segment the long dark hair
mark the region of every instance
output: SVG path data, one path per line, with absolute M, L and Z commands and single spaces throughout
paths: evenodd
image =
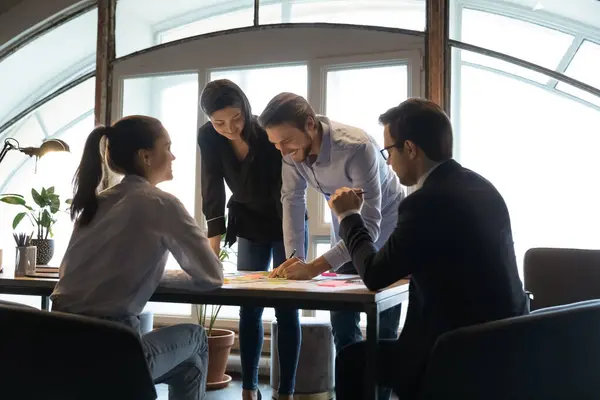
M 254 126 L 251 106 L 247 97 L 240 87 L 233 82 L 227 79 L 220 79 L 209 82 L 202 91 L 200 98 L 200 106 L 203 112 L 209 117 L 215 112 L 228 107 L 240 108 L 243 114 L 244 120 L 244 128 L 242 132 L 242 138 L 246 140 L 250 138 L 254 133 Z
M 71 220 L 77 220 L 78 226 L 84 226 L 90 223 L 96 214 L 98 207 L 97 190 L 103 176 L 103 162 L 100 148 L 102 139 L 105 138 L 107 145 L 105 155 L 106 161 L 110 169 L 118 173 L 144 176 L 144 172 L 138 161 L 137 154 L 140 149 L 152 149 L 162 129 L 162 125 L 159 120 L 145 116 L 130 116 L 122 119 L 111 126 L 98 126 L 91 132 L 86 141 L 81 161 L 74 177 L 74 194 L 70 210 Z

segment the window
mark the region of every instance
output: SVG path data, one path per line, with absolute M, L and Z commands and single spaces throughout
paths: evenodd
M 124 79 L 123 116 L 137 114 L 152 116 L 159 119 L 169 133 L 172 143 L 171 149 L 176 158 L 173 164 L 173 180 L 159 184 L 159 188 L 173 194 L 180 199 L 190 214 L 194 216 L 195 198 L 195 191 L 190 189 L 195 187 L 196 160 L 196 138 L 198 110 L 197 106 L 198 94 L 198 75 L 194 73 Z M 180 315 L 187 316 L 191 315 L 191 305 L 187 304 L 161 303 L 151 303 L 146 307 L 158 314 Z M 169 254 L 166 269 L 178 269 L 179 265 L 173 257 Z
M 331 119 L 346 124 L 361 128 L 375 139 L 380 148 L 383 148 L 383 128 L 378 122 L 378 117 L 388 109 L 407 99 L 409 95 L 409 88 L 408 66 L 404 64 L 388 65 L 375 65 L 371 64 L 357 67 L 332 67 L 326 71 L 326 99 L 325 114 Z M 331 223 L 331 211 L 321 195 L 323 223 Z
M 254 0 L 205 0 L 201 1 L 193 0 L 163 1 L 159 0 L 119 0 L 117 4 L 116 23 L 116 52 L 119 57 L 160 44 L 195 35 L 253 25 L 253 13 Z
M 451 82 L 461 108 L 453 111 L 452 120 L 458 133 L 459 160 L 465 167 L 473 169 L 491 181 L 504 197 L 510 212 L 517 256 L 520 266 L 526 249 L 538 246 L 587 248 L 594 249 L 599 247 L 596 237 L 600 218 L 597 207 L 600 200 L 600 192 L 589 181 L 594 181 L 597 168 L 596 148 L 600 145 L 600 134 L 590 127 L 600 126 L 600 108 L 567 97 L 556 91 L 472 65 L 458 65 L 453 68 L 460 68 L 460 79 Z M 464 50 L 454 49 L 453 60 L 464 59 Z M 576 145 L 577 151 L 565 150 Z
M 2 87 L 2 96 L 0 96 L 0 126 L 7 122 L 36 102 L 43 98 L 53 90 L 85 72 L 93 71 L 95 60 L 97 28 L 97 11 L 93 9 L 41 35 L 0 62 L 0 87 Z M 66 41 L 69 45 L 65 46 Z
M 93 115 L 95 78 L 87 80 L 49 101 L 19 121 L 7 132 L 7 136 L 17 139 L 22 147 L 39 146 L 45 138 L 60 138 L 70 146 L 70 153 L 60 152 L 47 154 L 38 161 L 37 168 L 34 160 L 17 151 L 9 152 L 0 167 L 0 176 L 5 178 L 0 187 L 0 193 L 21 193 L 31 202 L 30 195 L 32 188 L 37 188 L 54 186 L 61 199 L 63 209 L 67 208 L 64 201 L 72 196 L 71 182 L 81 157 L 85 141 L 95 125 Z M 12 237 L 12 226 L 12 219 L 20 211 L 17 207 L 1 204 L 0 209 L 1 240 L 4 245 L 4 266 L 14 264 L 14 241 Z M 50 264 L 58 266 L 66 250 L 72 231 L 72 224 L 67 212 L 58 214 L 58 220 L 54 228 L 55 252 Z M 40 307 L 40 297 L 28 296 L 7 296 L 1 298 Z M 16 231 L 28 231 L 32 228 L 23 220 Z
M 600 74 L 597 72 L 600 71 L 600 45 L 587 40 L 582 43 L 565 72 L 565 74 L 591 86 L 596 88 L 600 88 Z M 600 98 L 582 90 L 561 82 L 556 87 L 557 89 L 573 95 L 594 104 L 600 106 Z
M 262 0 L 259 18 L 260 24 L 275 23 L 308 23 L 317 22 L 380 26 L 421 31 L 425 30 L 425 18 L 426 13 L 424 0 L 292 0 L 285 2 L 283 13 L 277 19 L 263 14 L 264 4 L 269 2 Z
M 464 8 L 461 15 L 461 25 L 451 30 L 457 36 L 452 38 L 462 42 L 486 48 L 528 61 L 549 69 L 554 70 L 558 67 L 565 53 L 572 44 L 574 37 L 568 34 L 532 23 L 517 19 L 481 11 Z M 547 82 L 549 78 L 543 75 L 506 62 L 474 53 L 465 53 L 463 61 L 505 71 L 509 73 L 516 74 L 541 83 Z
M 515 14 L 526 15 L 537 14 L 541 18 L 545 18 L 550 21 L 561 21 L 567 24 L 574 24 L 580 29 L 600 29 L 600 20 L 597 15 L 600 15 L 600 2 L 593 0 L 580 0 L 569 2 L 558 0 L 494 0 L 495 6 L 509 10 Z M 472 4 L 483 3 L 483 0 L 450 0 Z
M 287 91 L 307 97 L 307 65 L 285 65 L 272 67 L 258 67 L 243 69 L 215 70 L 210 73 L 210 80 L 228 79 L 239 85 L 247 96 L 252 107 L 253 114 L 260 115 L 270 100 L 280 92 Z M 231 306 L 223 306 L 219 314 L 219 318 L 239 318 L 239 307 Z M 228 261 L 228 268 L 237 264 L 237 243 L 232 248 L 233 254 Z M 266 308 L 262 314 L 265 320 L 274 318 L 274 309 Z M 227 202 L 232 193 L 227 187 L 226 194 Z

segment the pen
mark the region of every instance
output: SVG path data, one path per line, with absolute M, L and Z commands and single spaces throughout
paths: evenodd
M 296 249 L 294 249 L 290 256 L 289 255 L 288 260 L 294 257 L 296 253 Z

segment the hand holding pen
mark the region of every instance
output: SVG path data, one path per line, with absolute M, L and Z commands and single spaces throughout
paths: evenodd
M 286 261 L 272 271 L 269 275 L 270 278 L 284 278 L 284 273 L 287 266 L 291 265 L 290 261 L 294 259 L 296 253 L 296 249 L 293 249 L 293 250 L 291 254 L 286 260 Z
M 329 206 L 337 216 L 350 211 L 360 212 L 364 201 L 364 195 L 366 192 L 358 188 L 354 188 L 342 187 L 335 192 L 330 198 L 328 202 Z

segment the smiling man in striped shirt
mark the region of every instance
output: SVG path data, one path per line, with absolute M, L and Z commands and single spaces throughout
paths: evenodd
M 311 262 L 305 262 L 304 245 L 304 219 L 306 208 L 306 191 L 309 184 L 323 194 L 326 200 L 340 187 L 360 188 L 363 192 L 364 202 L 360 213 L 377 248 L 381 248 L 396 226 L 398 205 L 404 197 L 403 189 L 398 179 L 388 167 L 374 140 L 363 130 L 333 121 L 323 116 L 317 116 L 305 98 L 292 93 L 281 93 L 271 100 L 259 118 L 259 124 L 265 129 L 270 140 L 283 154 L 282 181 L 283 232 L 286 253 L 289 258 L 296 249 L 296 256 L 291 258 L 273 271 L 272 275 L 292 279 L 310 279 L 329 270 L 344 273 L 356 274 L 349 252 L 339 236 L 339 222 L 348 215 L 332 216 L 331 249 Z M 359 326 L 359 313 L 342 311 L 331 312 L 331 322 L 337 351 L 350 344 L 363 339 Z M 380 338 L 397 338 L 400 310 L 398 306 L 381 313 Z M 389 399 L 389 390 L 380 390 L 380 399 Z

